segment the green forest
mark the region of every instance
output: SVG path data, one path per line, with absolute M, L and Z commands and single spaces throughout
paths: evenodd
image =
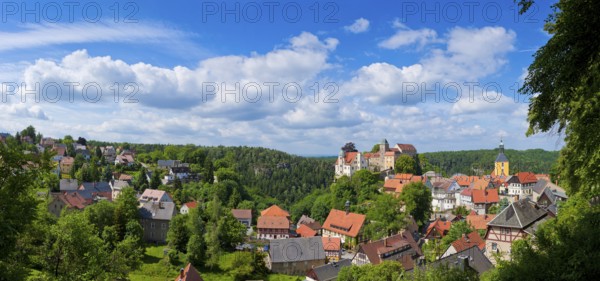
M 424 171 L 434 170 L 448 176 L 458 173 L 469 175 L 479 175 L 492 173 L 494 162 L 498 154 L 498 149 L 482 150 L 454 151 L 446 151 L 422 153 L 420 161 Z M 559 155 L 559 151 L 548 151 L 541 149 L 515 150 L 511 149 L 506 149 L 505 154 L 509 160 L 511 170 L 509 174 L 513 174 L 523 171 L 530 171 L 536 173 L 540 173 L 553 174 L 557 160 Z M 423 157 L 427 160 L 423 163 Z

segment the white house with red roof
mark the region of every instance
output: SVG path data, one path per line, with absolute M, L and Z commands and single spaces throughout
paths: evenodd
M 526 196 L 532 194 L 532 188 L 536 184 L 538 180 L 534 173 L 530 172 L 519 172 L 508 179 L 506 183 L 508 184 L 507 191 L 508 195 Z
M 329 214 L 322 227 L 322 237 L 337 237 L 341 238 L 341 242 L 350 247 L 356 246 L 360 242 L 363 240 L 363 227 L 366 217 L 365 215 L 353 213 L 349 212 L 349 202 L 347 202 L 346 211 L 336 210 L 338 209 L 332 209 Z
M 197 208 L 198 204 L 197 202 L 193 201 L 194 202 L 190 202 L 184 203 L 180 209 L 180 213 L 183 214 L 188 214 L 191 209 Z
M 335 164 L 335 177 L 337 178 L 341 177 L 345 175 L 346 176 L 351 177 L 356 171 L 368 168 L 368 164 L 366 159 L 361 152 L 346 152 L 342 150 L 339 154 Z

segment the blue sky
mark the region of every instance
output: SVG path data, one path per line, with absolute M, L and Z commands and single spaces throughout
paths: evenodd
M 488 1 L 339 1 L 203 1 L 83 2 L 76 7 L 62 2 L 5 2 L 0 9 L 0 77 L 3 84 L 0 131 L 13 133 L 31 124 L 47 136 L 60 137 L 69 134 L 97 140 L 179 144 L 264 146 L 302 155 L 335 155 L 344 142 L 353 141 L 360 150 L 368 150 L 383 137 L 391 143 L 413 143 L 419 151 L 464 150 L 496 147 L 500 137 L 504 137 L 507 148 L 557 150 L 563 146 L 562 136 L 545 134 L 525 138 L 527 99 L 514 93 L 522 83 L 534 52 L 551 37 L 542 30 L 544 20 L 551 10 L 546 3 L 538 3 L 526 15 L 517 15 L 513 1 Z

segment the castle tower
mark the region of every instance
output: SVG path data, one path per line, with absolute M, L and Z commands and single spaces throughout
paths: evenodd
M 504 151 L 504 145 L 502 139 L 501 139 L 499 147 L 499 153 L 495 161 L 494 170 L 494 175 L 497 176 L 501 176 L 508 177 L 509 173 L 509 161 L 507 157 L 505 156 Z

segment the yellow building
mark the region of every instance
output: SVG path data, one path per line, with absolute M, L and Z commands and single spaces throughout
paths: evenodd
M 499 148 L 499 153 L 495 161 L 495 166 L 493 174 L 495 176 L 501 176 L 508 177 L 509 173 L 509 162 L 508 158 L 504 155 L 504 145 L 501 138 L 501 140 Z

